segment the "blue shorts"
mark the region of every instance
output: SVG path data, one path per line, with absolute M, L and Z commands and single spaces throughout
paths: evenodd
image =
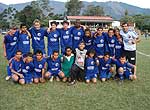
M 48 70 L 49 74 L 50 72 L 51 74 L 50 78 L 52 76 L 59 76 L 59 74 L 61 71 L 62 70 L 51 71 L 53 70 Z
M 124 75 L 126 79 L 130 79 L 130 75 L 133 75 L 131 71 L 126 71 L 125 70 Z
M 100 71 L 100 79 L 105 78 L 107 78 L 109 71 Z
M 24 75 L 24 79 L 26 84 L 33 82 L 32 81 L 32 74 L 26 74 L 28 75 Z
M 42 78 L 42 73 L 38 73 L 34 72 L 33 74 L 33 78 Z
M 97 78 L 97 74 L 90 74 L 85 76 L 85 80 L 90 80 L 94 78 Z

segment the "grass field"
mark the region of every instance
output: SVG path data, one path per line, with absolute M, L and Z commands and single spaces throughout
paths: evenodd
M 67 84 L 59 82 L 51 82 L 53 83 L 48 82 L 44 84 L 33 85 L 29 85 L 21 86 L 10 81 L 5 81 L 6 72 L 5 68 L 6 68 L 7 61 L 5 60 L 3 56 L 0 56 L 0 110 L 150 110 L 150 71 L 149 73 L 150 67 L 150 57 L 146 57 L 139 54 L 137 54 L 137 74 L 138 78 L 135 82 L 125 81 L 123 85 L 119 85 L 114 81 L 110 81 L 105 83 L 101 83 L 99 80 L 97 84 L 90 84 L 88 85 L 84 83 L 78 83 L 78 84 L 74 86 L 68 87 Z M 138 50 L 149 55 L 150 55 L 150 39 L 145 41 L 144 37 L 141 42 L 138 46 Z M 0 50 L 0 55 L 2 55 L 2 47 Z M 2 43 L 2 37 L 0 37 L 0 43 Z

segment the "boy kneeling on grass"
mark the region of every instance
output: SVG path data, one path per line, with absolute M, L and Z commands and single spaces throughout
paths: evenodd
M 44 76 L 46 67 L 46 60 L 43 56 L 43 52 L 41 50 L 37 50 L 35 54 L 35 57 L 33 58 L 34 70 L 34 77 L 33 75 L 34 79 L 34 83 L 37 84 L 40 82 L 43 83 L 45 82 Z
M 123 55 L 117 60 L 118 59 L 113 59 L 113 62 L 116 64 L 117 74 L 119 76 L 120 82 L 121 84 L 125 78 L 131 80 L 136 80 L 136 66 L 126 61 L 126 57 L 127 56 Z M 134 69 L 134 73 L 133 74 L 132 69 Z
M 53 54 L 51 58 L 50 56 L 47 60 L 47 70 L 48 70 L 45 74 L 45 78 L 48 79 L 50 79 L 51 83 L 53 81 L 53 77 L 56 77 L 56 80 L 59 81 L 60 81 L 60 78 L 64 78 L 65 75 L 64 74 L 61 70 L 61 60 L 59 56 L 59 52 L 57 51 L 53 51 Z
M 20 82 L 18 83 L 22 85 L 24 84 L 28 84 L 32 83 L 33 79 L 32 78 L 32 74 L 34 67 L 33 63 L 32 62 L 32 53 L 28 53 L 26 54 L 24 59 L 22 59 L 22 53 L 19 49 L 16 53 L 15 57 L 12 59 L 10 69 L 11 67 L 12 77 L 13 81 L 16 82 Z
M 85 43 L 82 41 L 81 43 L 80 41 L 79 48 L 76 48 L 75 51 L 75 62 L 72 66 L 71 69 L 71 73 L 70 77 L 71 75 L 71 80 L 68 85 L 74 85 L 76 82 L 76 80 L 83 81 L 84 81 L 85 75 L 84 71 L 85 67 L 85 61 L 87 50 L 83 48 L 85 48 Z

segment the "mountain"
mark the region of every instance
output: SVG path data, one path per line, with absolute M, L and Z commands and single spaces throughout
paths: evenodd
M 128 10 L 128 14 L 131 15 L 141 14 L 150 15 L 150 9 L 141 8 L 139 7 L 127 4 L 126 3 L 118 2 L 108 1 L 110 2 L 83 2 L 84 6 L 81 11 L 82 13 L 85 10 L 88 5 L 93 5 L 98 6 L 96 5 L 103 7 L 105 14 L 106 15 L 108 15 L 114 18 L 115 19 L 120 19 L 124 14 L 125 10 Z M 50 7 L 54 8 L 53 12 L 56 14 L 56 13 L 58 14 L 62 14 L 64 13 L 66 9 L 65 8 L 65 3 L 63 2 L 56 1 L 52 1 L 50 0 Z M 26 2 L 28 3 L 24 3 L 11 5 L 7 6 L 9 5 L 1 4 L 0 2 L 0 11 L 1 13 L 4 9 L 9 7 L 10 6 L 14 7 L 15 8 L 19 11 L 23 9 L 25 6 L 30 5 L 30 2 Z

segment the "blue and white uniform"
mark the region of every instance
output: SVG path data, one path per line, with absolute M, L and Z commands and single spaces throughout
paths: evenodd
M 86 80 L 90 80 L 94 78 L 98 78 L 97 77 L 98 72 L 97 74 L 96 64 L 94 58 L 87 58 L 85 62 L 86 63 L 85 66 L 86 64 L 85 68 L 86 66 L 85 71 L 86 75 L 85 78 Z

